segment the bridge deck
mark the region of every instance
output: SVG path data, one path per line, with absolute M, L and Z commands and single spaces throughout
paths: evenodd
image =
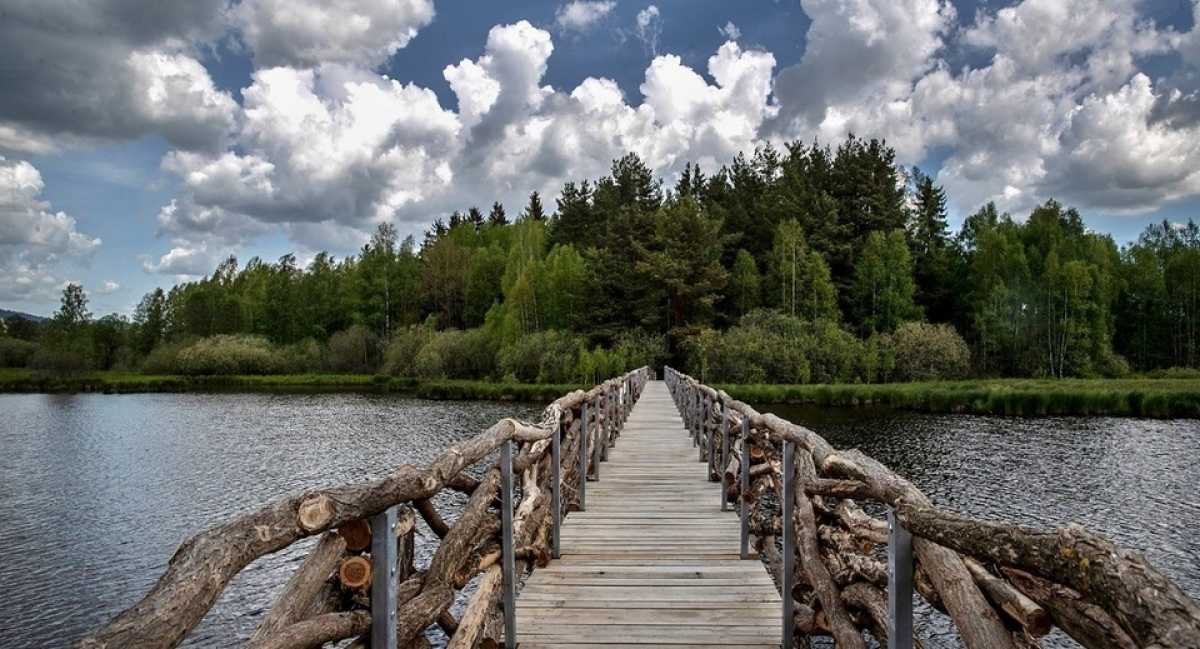
M 572 512 L 563 525 L 561 547 L 562 558 L 533 573 L 519 594 L 516 611 L 518 638 L 522 649 L 569 647 L 573 649 L 695 645 L 731 647 L 779 647 L 781 600 L 769 575 L 757 559 L 739 560 L 739 519 L 735 512 L 720 512 L 719 486 L 706 480 L 705 472 L 663 381 L 648 383 L 601 471 L 600 481 L 587 484 L 586 512 Z

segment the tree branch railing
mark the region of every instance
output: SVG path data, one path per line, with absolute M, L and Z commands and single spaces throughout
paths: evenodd
M 948 615 L 968 649 L 1039 647 L 1039 639 L 1056 626 L 1087 649 L 1200 648 L 1200 605 L 1142 557 L 1076 525 L 1050 531 L 974 519 L 938 508 L 915 485 L 858 450 L 837 450 L 815 432 L 754 408 L 668 367 L 663 376 L 711 480 L 721 482 L 722 507 L 735 502 L 740 510 L 742 556 L 747 559 L 751 538 L 783 593 L 782 642 L 791 648 L 800 634 L 832 636 L 839 647 L 865 647 L 864 630 L 888 648 L 920 646 L 912 634 L 912 593 L 914 589 L 930 606 Z M 886 521 L 867 512 L 887 509 Z
M 356 649 L 372 646 L 418 647 L 426 645 L 424 631 L 436 624 L 449 637 L 448 648 L 463 649 L 502 641 L 509 647 L 516 645 L 512 617 L 517 572 L 544 566 L 558 550 L 558 531 L 564 509 L 583 509 L 586 480 L 598 478 L 599 463 L 616 440 L 630 411 L 651 375 L 644 367 L 585 390 L 574 391 L 549 404 L 536 424 L 505 418 L 470 440 L 451 446 L 424 468 L 406 464 L 375 480 L 306 491 L 267 504 L 193 536 L 181 545 L 154 586 L 141 600 L 75 644 L 81 649 L 126 647 L 164 649 L 178 646 L 210 610 L 232 578 L 253 561 L 310 536 L 321 537 L 293 575 L 246 645 L 250 649 L 300 649 L 350 639 Z M 419 571 L 414 564 L 416 521 L 419 516 L 440 540 L 427 568 Z M 431 500 L 445 489 L 467 494 L 467 501 L 452 524 L 444 522 Z M 459 619 L 450 612 L 458 593 L 471 582 L 476 587 Z M 499 451 L 500 458 L 477 479 L 465 471 Z M 512 507 L 513 478 L 519 478 L 520 500 Z

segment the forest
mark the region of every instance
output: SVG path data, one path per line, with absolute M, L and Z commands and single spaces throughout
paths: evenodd
M 64 372 L 107 368 L 161 374 L 379 373 L 405 377 L 587 383 L 639 365 L 668 362 L 706 380 L 736 383 L 862 383 L 970 377 L 1112 377 L 1200 365 L 1200 226 L 1165 222 L 1147 227 L 1136 242 L 1119 247 L 1110 236 L 1089 230 L 1081 213 L 1050 198 L 1027 214 L 1009 215 L 988 204 L 966 218 L 957 233 L 947 227 L 947 194 L 929 175 L 899 166 L 886 142 L 850 136 L 835 147 L 797 142 L 742 155 L 709 176 L 690 163 L 670 187 L 633 153 L 614 161 L 609 176 L 564 183 L 552 209 L 537 192 L 511 217 L 502 204 L 467 209 L 437 220 L 419 242 L 384 223 L 358 254 L 338 259 L 322 252 L 302 267 L 290 253 L 275 261 L 227 259 L 204 278 L 145 294 L 131 318 L 116 314 L 93 318 L 82 286 L 66 286 L 59 311 L 45 325 L 9 317 L 0 334 L 0 365 Z

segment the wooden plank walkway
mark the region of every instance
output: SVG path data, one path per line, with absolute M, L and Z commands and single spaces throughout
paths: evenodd
M 519 648 L 569 647 L 573 649 L 695 645 L 746 648 L 779 647 L 782 603 L 773 582 L 758 559 L 739 559 L 739 518 L 735 511 L 720 512 L 719 485 L 709 481 L 664 382 L 658 381 L 646 385 L 607 461 L 600 466 L 600 481 L 587 483 L 587 511 L 570 513 L 562 526 L 561 559 L 533 572 L 518 596 L 516 611 Z

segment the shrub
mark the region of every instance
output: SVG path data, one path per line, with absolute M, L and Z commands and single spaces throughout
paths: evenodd
M 38 350 L 38 344 L 13 338 L 0 337 L 0 367 L 19 368 L 27 367 L 31 359 Z
M 665 363 L 668 356 L 665 336 L 652 334 L 639 330 L 632 330 L 620 336 L 617 340 L 613 350 L 619 358 L 619 366 L 612 375 L 618 374 L 645 366 L 657 369 Z
M 262 374 L 276 374 L 290 372 L 289 357 L 293 363 L 301 363 L 305 353 L 311 354 L 312 346 L 302 343 L 292 351 L 275 349 L 265 337 L 248 335 L 219 335 L 186 342 L 180 342 L 161 345 L 152 351 L 143 364 L 143 372 L 159 374 L 209 375 Z
M 83 372 L 91 368 L 87 354 L 74 349 L 41 347 L 29 358 L 28 367 L 39 370 L 60 374 L 73 374 Z
M 310 373 L 322 371 L 323 363 L 323 351 L 321 346 L 314 338 L 307 338 L 299 342 L 279 348 L 277 352 L 280 356 L 282 371 L 286 373 Z
M 141 369 L 144 374 L 171 374 L 176 372 L 177 364 L 177 358 L 180 352 L 195 340 L 181 340 L 161 343 L 151 350 L 142 363 Z
M 385 350 L 383 372 L 390 375 L 396 376 L 417 377 L 416 364 L 417 357 L 422 348 L 432 339 L 435 333 L 431 327 L 423 325 L 416 325 L 400 331 L 395 334 Z
M 894 352 L 897 379 L 906 380 L 934 380 L 960 378 L 966 375 L 970 365 L 970 355 L 966 344 L 951 325 L 919 322 L 908 322 L 901 325 L 891 337 L 891 346 Z
M 422 378 L 475 379 L 491 376 L 495 370 L 495 350 L 485 331 L 481 329 L 447 330 L 433 334 L 418 352 L 413 364 L 415 376 Z
M 337 332 L 330 337 L 326 354 L 325 366 L 331 371 L 338 372 L 364 374 L 376 372 L 380 363 L 380 338 L 363 325 L 356 324 L 344 330 Z
M 582 341 L 574 335 L 560 331 L 543 331 L 523 336 L 500 350 L 497 360 L 499 372 L 522 382 L 561 383 L 573 383 L 579 381 L 579 358 L 583 348 Z

